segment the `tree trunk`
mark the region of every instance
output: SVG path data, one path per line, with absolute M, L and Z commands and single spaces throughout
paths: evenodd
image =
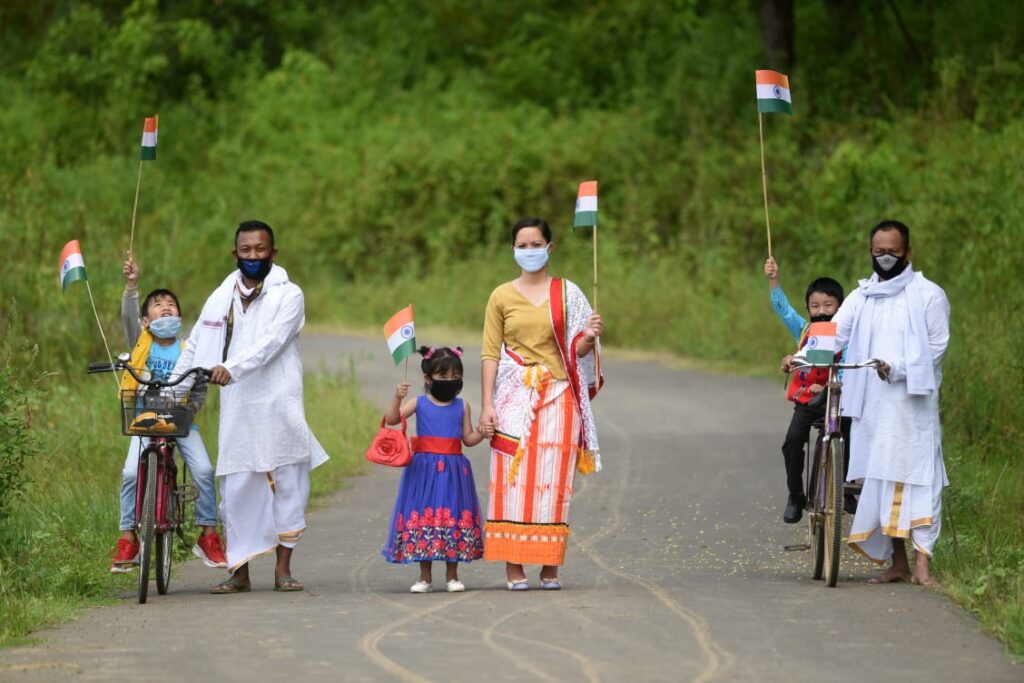
M 771 66 L 784 70 L 787 74 L 792 70 L 796 62 L 795 45 L 795 23 L 794 0 L 762 0 L 760 14 L 765 49 Z

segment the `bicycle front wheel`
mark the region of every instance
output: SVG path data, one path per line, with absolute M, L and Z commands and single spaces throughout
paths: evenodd
M 819 581 L 822 577 L 824 560 L 824 533 L 822 525 L 822 517 L 824 494 L 824 474 L 826 470 L 824 458 L 826 452 L 823 447 L 823 442 L 820 436 L 813 443 L 813 449 L 808 445 L 812 456 L 809 458 L 806 488 L 808 514 L 806 516 L 808 521 L 809 543 L 811 551 L 811 560 L 812 578 Z
M 156 581 L 158 593 L 163 596 L 168 592 L 169 587 L 173 554 L 173 544 L 174 532 L 169 529 L 166 531 L 156 534 Z
M 140 478 L 140 484 L 144 482 L 143 496 L 139 520 L 140 562 L 138 585 L 138 601 L 141 605 L 147 602 L 151 560 L 153 555 L 153 546 L 155 527 L 156 492 L 157 484 L 157 450 L 146 450 L 141 457 L 144 463 L 144 479 Z
M 828 587 L 835 587 L 838 577 L 842 535 L 843 496 L 843 460 L 844 454 L 843 441 L 840 437 L 829 441 L 826 465 L 825 508 L 823 519 L 824 537 L 824 579 Z

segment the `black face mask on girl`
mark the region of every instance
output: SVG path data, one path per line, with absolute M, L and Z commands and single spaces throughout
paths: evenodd
M 823 322 L 828 322 L 832 320 L 833 315 L 829 314 L 810 315 L 810 321 L 814 323 Z
M 463 380 L 461 379 L 445 380 L 433 379 L 428 388 L 430 395 L 440 402 L 445 403 L 452 401 L 460 393 L 463 388 Z

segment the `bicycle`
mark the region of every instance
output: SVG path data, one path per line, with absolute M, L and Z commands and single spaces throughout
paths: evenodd
M 147 602 L 150 570 L 155 549 L 157 590 L 160 595 L 168 593 L 173 556 L 173 537 L 176 533 L 183 544 L 187 544 L 182 529 L 185 504 L 198 496 L 195 487 L 187 482 L 187 467 L 182 463 L 180 485 L 178 475 L 179 469 L 175 461 L 176 439 L 189 435 L 194 414 L 201 401 L 197 400 L 202 391 L 198 389 L 178 390 L 173 389 L 190 376 L 194 376 L 203 387 L 211 374 L 205 368 L 193 368 L 171 382 L 145 380 L 128 364 L 129 354 L 121 354 L 115 363 L 91 363 L 88 367 L 88 374 L 125 370 L 139 383 L 139 389 L 120 391 L 121 422 L 123 435 L 149 439 L 138 460 L 135 525 L 140 544 L 138 591 L 138 602 L 143 605 Z
M 829 375 L 825 390 L 825 415 L 822 421 L 813 425 L 819 429 L 813 449 L 809 446 L 806 452 L 805 468 L 809 537 L 811 553 L 812 579 L 819 580 L 824 578 L 826 586 L 835 587 L 838 578 L 842 533 L 843 501 L 845 495 L 860 491 L 859 484 L 846 484 L 844 475 L 845 441 L 841 427 L 842 416 L 841 403 L 842 384 L 838 377 L 838 371 L 880 367 L 884 362 L 874 359 L 855 364 L 832 363 L 822 364 L 809 363 L 801 357 L 792 357 L 790 371 L 812 368 L 829 368 Z

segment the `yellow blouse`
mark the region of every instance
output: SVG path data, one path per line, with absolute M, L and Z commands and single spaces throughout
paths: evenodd
M 547 367 L 556 379 L 567 380 L 567 373 L 557 345 L 551 323 L 549 300 L 536 307 L 510 283 L 504 283 L 492 292 L 486 308 L 481 358 L 499 361 L 501 346 L 504 341 L 507 348 L 520 356 L 529 364 L 539 363 Z

